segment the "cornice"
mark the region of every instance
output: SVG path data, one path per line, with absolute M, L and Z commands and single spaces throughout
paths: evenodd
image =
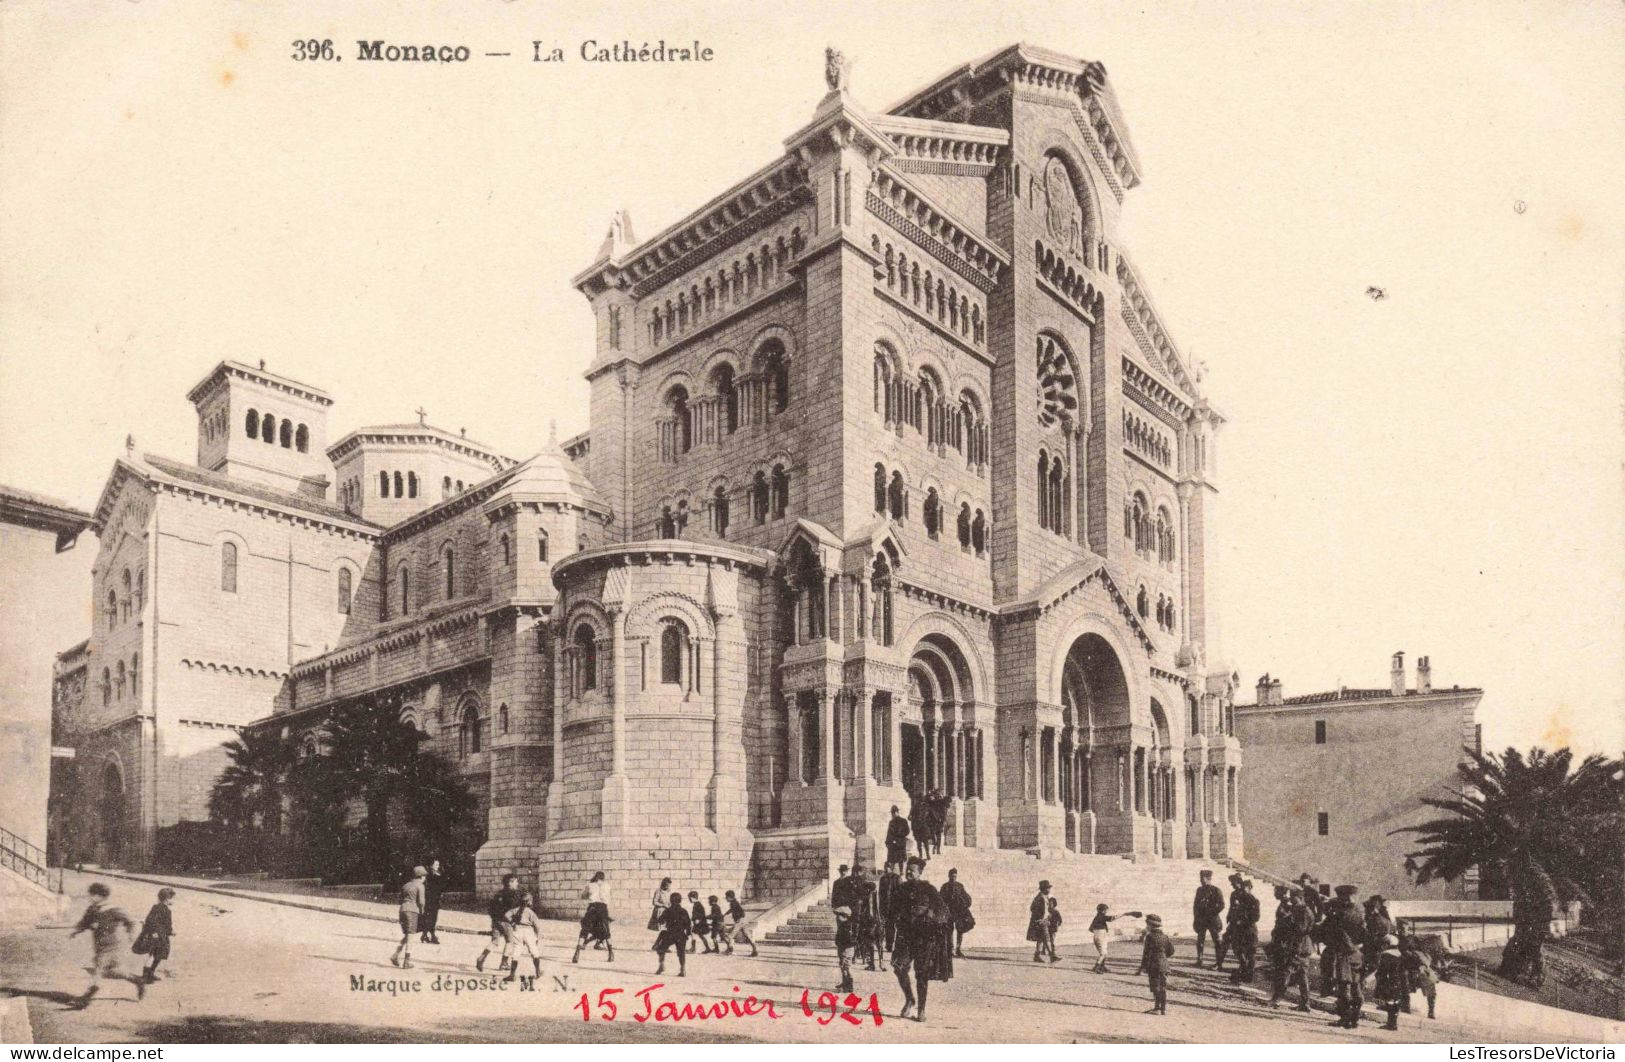
M 896 171 L 883 166 L 875 171 L 874 180 L 865 197 L 868 210 L 878 218 L 921 246 L 945 265 L 985 293 L 992 291 L 1009 265 L 1009 258 L 990 241 L 984 239 Z
M 1082 591 L 1091 583 L 1098 581 L 1118 608 L 1127 625 L 1148 654 L 1155 656 L 1156 647 L 1131 605 L 1117 587 L 1102 561 L 1095 559 L 1079 563 L 1094 565 L 1090 570 L 1070 579 L 1064 571 L 1024 599 L 1005 604 L 997 610 L 1000 620 L 1008 620 L 1031 614 L 1041 616 L 1048 613 Z
M 242 363 L 224 359 L 187 393 L 188 401 L 196 404 L 209 396 L 232 378 L 246 380 L 303 400 L 322 406 L 330 406 L 335 403 L 330 396 L 318 389 L 261 369 L 254 369 Z
M 1117 275 L 1122 291 L 1122 307 L 1125 320 L 1151 361 L 1167 370 L 1182 389 L 1194 397 L 1201 393 L 1189 375 L 1184 358 L 1165 327 L 1151 300 L 1125 256 L 1119 253 L 1117 257 Z
M 1121 358 L 1125 389 L 1129 390 L 1153 411 L 1170 418 L 1172 426 L 1176 428 L 1183 425 L 1191 416 L 1193 408 L 1171 389 L 1129 357 Z
M 552 575 L 554 586 L 566 591 L 568 582 L 578 571 L 669 563 L 690 564 L 718 564 L 764 574 L 771 570 L 777 559 L 772 552 L 756 548 L 680 539 L 663 539 L 607 545 L 577 552 L 553 564 Z

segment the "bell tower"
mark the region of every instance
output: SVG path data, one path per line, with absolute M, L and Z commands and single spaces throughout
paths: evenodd
M 267 371 L 262 360 L 257 368 L 229 360 L 221 362 L 187 394 L 198 415 L 197 465 L 204 470 L 290 492 L 326 498 L 332 469 L 325 454 L 327 413 L 334 401 L 323 391 Z

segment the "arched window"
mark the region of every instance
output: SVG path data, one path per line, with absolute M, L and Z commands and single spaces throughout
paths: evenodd
M 1041 528 L 1050 528 L 1049 504 L 1050 500 L 1048 487 L 1049 477 L 1049 459 L 1047 451 L 1040 449 L 1037 468 L 1037 490 L 1039 514 L 1039 524 Z
M 221 562 L 220 585 L 222 591 L 233 593 L 237 592 L 238 556 L 237 546 L 231 542 L 224 542 L 221 548 Z
M 138 652 L 132 655 L 130 666 L 130 689 L 132 697 L 140 698 L 140 657 Z
M 1169 631 L 1173 632 L 1178 630 L 1177 611 L 1174 602 L 1170 599 L 1167 606 L 1167 623 Z
M 934 540 L 939 537 L 941 528 L 941 505 L 936 488 L 928 488 L 923 507 L 923 518 L 927 535 Z
M 888 477 L 883 464 L 877 462 L 874 468 L 874 508 L 877 513 L 884 515 L 887 511 L 887 487 Z
M 504 567 L 512 565 L 512 546 L 510 538 L 505 532 L 499 536 L 499 544 L 501 560 Z
M 689 516 L 689 504 L 686 498 L 679 500 L 674 516 L 676 534 L 680 536 L 685 532 Z
M 972 542 L 972 523 L 971 510 L 968 503 L 963 503 L 959 512 L 957 520 L 957 532 L 959 543 L 962 549 L 970 549 Z
M 753 475 L 751 491 L 752 513 L 755 523 L 760 524 L 765 523 L 769 511 L 770 499 L 770 492 L 766 474 L 759 470 Z
M 442 570 L 445 599 L 450 600 L 456 596 L 455 566 L 455 553 L 453 548 L 449 545 L 442 550 Z
M 476 704 L 470 704 L 465 710 L 462 717 L 460 739 L 462 756 L 466 757 L 481 753 L 483 745 L 483 723 Z
M 1195 735 L 1201 732 L 1199 703 L 1194 696 L 1187 695 L 1189 715 L 1188 721 L 1190 734 Z
M 973 549 L 977 556 L 982 556 L 986 549 L 986 521 L 983 510 L 977 509 L 972 524 L 972 532 L 971 536 Z
M 906 492 L 901 472 L 894 470 L 891 475 L 890 481 L 887 492 L 887 506 L 889 514 L 893 520 L 902 521 L 907 515 Z
M 444 476 L 442 483 L 442 500 L 449 499 L 452 495 L 452 480 L 450 476 Z
M 392 476 L 393 484 L 393 496 L 397 498 L 401 498 L 405 497 L 403 474 L 399 471 L 395 471 Z
M 135 594 L 135 609 L 138 615 L 144 607 L 145 589 L 145 576 L 144 569 L 137 570 Z
M 774 412 L 785 412 L 790 402 L 790 386 L 788 360 L 780 343 L 773 339 L 763 346 L 761 355 L 764 375 L 767 381 L 770 398 Z
M 309 444 L 309 431 L 306 425 L 300 423 L 295 433 L 295 447 L 298 452 L 303 453 L 308 452 Z
M 888 349 L 877 343 L 874 364 L 874 410 L 886 419 L 891 419 L 893 384 L 893 374 Z
M 389 474 L 385 471 L 379 471 L 379 496 L 383 498 L 389 497 Z
M 280 423 L 279 432 L 279 437 L 281 448 L 292 448 L 293 435 L 291 422 L 285 419 Z
M 786 515 L 788 505 L 790 486 L 790 479 L 789 474 L 782 464 L 777 464 L 773 467 L 771 480 L 773 517 L 778 520 Z
M 668 618 L 662 622 L 660 642 L 661 664 L 661 683 L 683 685 L 689 646 L 689 633 L 686 627 L 680 620 Z
M 573 638 L 576 651 L 576 661 L 577 689 L 581 691 L 596 689 L 597 684 L 597 648 L 594 630 L 589 624 L 583 623 L 577 627 Z
M 510 714 L 509 707 L 504 703 L 499 708 L 498 714 L 499 724 L 499 732 L 503 735 L 510 733 Z
M 129 618 L 133 596 L 133 584 L 130 572 L 127 568 L 122 571 L 121 581 L 122 579 L 123 595 L 120 604 L 120 613 L 121 621 L 127 622 Z
M 110 704 L 112 693 L 111 676 L 109 668 L 103 667 L 101 675 L 101 684 L 102 702 L 104 706 Z
M 116 590 L 108 589 L 105 610 L 108 628 L 111 630 L 117 626 L 118 618 L 118 606 Z
M 1049 496 L 1050 530 L 1063 535 L 1067 532 L 1067 479 L 1062 461 L 1058 455 L 1051 465 L 1049 472 L 1048 490 Z
M 537 539 L 538 549 L 538 560 L 543 563 L 547 562 L 549 557 L 548 542 L 548 536 L 545 530 L 539 530 Z
M 264 443 L 273 443 L 276 436 L 276 422 L 274 416 L 267 414 L 262 417 L 261 424 L 261 438 Z
M 459 494 L 463 493 L 465 488 L 463 480 L 455 480 L 455 492 Z
M 686 454 L 692 448 L 693 428 L 688 396 L 686 389 L 679 385 L 672 388 L 667 397 L 667 405 L 672 424 L 672 451 L 674 455 Z
M 716 367 L 712 374 L 712 379 L 715 391 L 720 400 L 722 416 L 721 425 L 723 432 L 730 435 L 737 430 L 739 419 L 739 404 L 734 372 L 731 366 L 724 364 Z
M 711 508 L 712 531 L 719 537 L 725 538 L 728 529 L 730 516 L 729 511 L 729 499 L 725 488 L 719 485 L 714 491 Z
M 893 639 L 893 608 L 891 571 L 888 559 L 883 552 L 876 556 L 872 567 L 871 582 L 871 593 L 874 611 L 872 627 L 872 634 L 885 646 L 891 646 Z
M 410 572 L 407 564 L 403 563 L 397 569 L 399 614 L 405 617 L 410 611 Z
M 671 539 L 677 536 L 676 520 L 671 505 L 664 505 L 661 515 L 657 523 L 657 537 L 663 539 Z
M 257 411 L 253 409 L 249 409 L 246 414 L 245 419 L 245 435 L 251 439 L 257 439 L 259 431 L 259 415 Z
M 349 615 L 351 609 L 353 586 L 352 582 L 353 578 L 350 568 L 340 567 L 337 574 L 337 611 L 341 614 Z
M 121 700 L 125 697 L 126 677 L 126 667 L 123 661 L 119 660 L 116 664 L 116 698 Z
M 415 472 L 409 471 L 407 474 L 407 483 L 408 489 L 407 496 L 414 499 L 418 497 L 418 478 Z
M 1139 616 L 1143 619 L 1148 618 L 1149 614 L 1149 600 L 1147 591 L 1145 587 L 1141 586 L 1138 591 L 1136 602 L 1136 610 Z

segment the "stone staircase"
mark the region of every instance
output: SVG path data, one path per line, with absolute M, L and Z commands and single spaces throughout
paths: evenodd
M 925 878 L 939 887 L 946 881 L 948 868 L 955 868 L 971 896 L 976 925 L 966 945 L 981 948 L 1025 948 L 1029 906 L 1040 879 L 1048 879 L 1064 919 L 1059 938 L 1061 948 L 1088 945 L 1088 927 L 1098 903 L 1107 903 L 1113 913 L 1135 910 L 1162 915 L 1165 931 L 1177 939 L 1192 939 L 1191 904 L 1202 868 L 1214 871 L 1214 883 L 1228 894 L 1230 868 L 1216 861 L 1145 859 L 1137 862 L 1118 856 L 945 846 L 929 863 Z M 835 921 L 827 898 L 818 900 L 765 935 L 765 943 L 796 947 L 832 947 Z M 1270 883 L 1256 879 L 1254 889 L 1262 907 L 1261 932 L 1266 934 L 1273 921 L 1275 903 Z M 1141 919 L 1123 918 L 1111 924 L 1116 938 L 1138 939 L 1145 926 Z

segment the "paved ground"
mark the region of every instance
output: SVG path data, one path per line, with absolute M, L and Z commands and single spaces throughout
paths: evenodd
M 927 1024 L 895 1019 L 902 997 L 892 974 L 859 973 L 860 993 L 877 993 L 885 1022 L 820 1021 L 801 1012 L 803 988 L 816 1009 L 819 993 L 837 980 L 832 956 L 803 949 L 763 949 L 762 958 L 701 956 L 690 962 L 688 978 L 654 977 L 655 960 L 641 919 L 624 914 L 615 925 L 622 944 L 611 966 L 602 952 L 587 952 L 578 966 L 569 963 L 574 926 L 549 922 L 544 945 L 544 976 L 533 991 L 446 988 L 450 981 L 471 979 L 482 938 L 472 932 L 443 931 L 441 947 L 416 945 L 413 970 L 396 970 L 388 961 L 397 939 L 378 904 L 286 896 L 289 903 L 329 906 L 331 911 L 279 904 L 263 896 L 227 896 L 183 889 L 175 906 L 175 951 L 166 973 L 139 1004 L 130 984 L 110 984 L 86 1011 L 67 1008 L 87 982 L 88 939 L 67 940 L 67 926 L 0 934 L 0 993 L 26 998 L 37 1042 L 634 1041 L 692 1040 L 845 1041 L 1326 1042 L 1621 1041 L 1625 1026 L 1481 994 L 1441 985 L 1440 1021 L 1404 1016 L 1398 1034 L 1366 1027 L 1355 1033 L 1328 1027 L 1329 1015 L 1266 1011 L 1258 994 L 1193 966 L 1189 947 L 1176 956 L 1168 1017 L 1150 1016 L 1144 980 L 1131 975 L 1137 955 L 1120 954 L 1114 973 L 1093 975 L 1083 942 L 1063 940 L 1063 963 L 1035 966 L 1026 951 L 973 950 L 949 983 L 933 985 Z M 700 1005 L 752 996 L 771 1000 L 779 1015 L 638 1023 L 639 990 L 663 983 L 651 999 Z M 115 902 L 139 919 L 157 890 L 151 884 L 112 879 Z M 583 1022 L 579 1000 L 620 988 L 618 1020 Z M 447 929 L 478 929 L 482 918 L 453 911 Z M 88 877 L 68 886 L 82 894 Z

